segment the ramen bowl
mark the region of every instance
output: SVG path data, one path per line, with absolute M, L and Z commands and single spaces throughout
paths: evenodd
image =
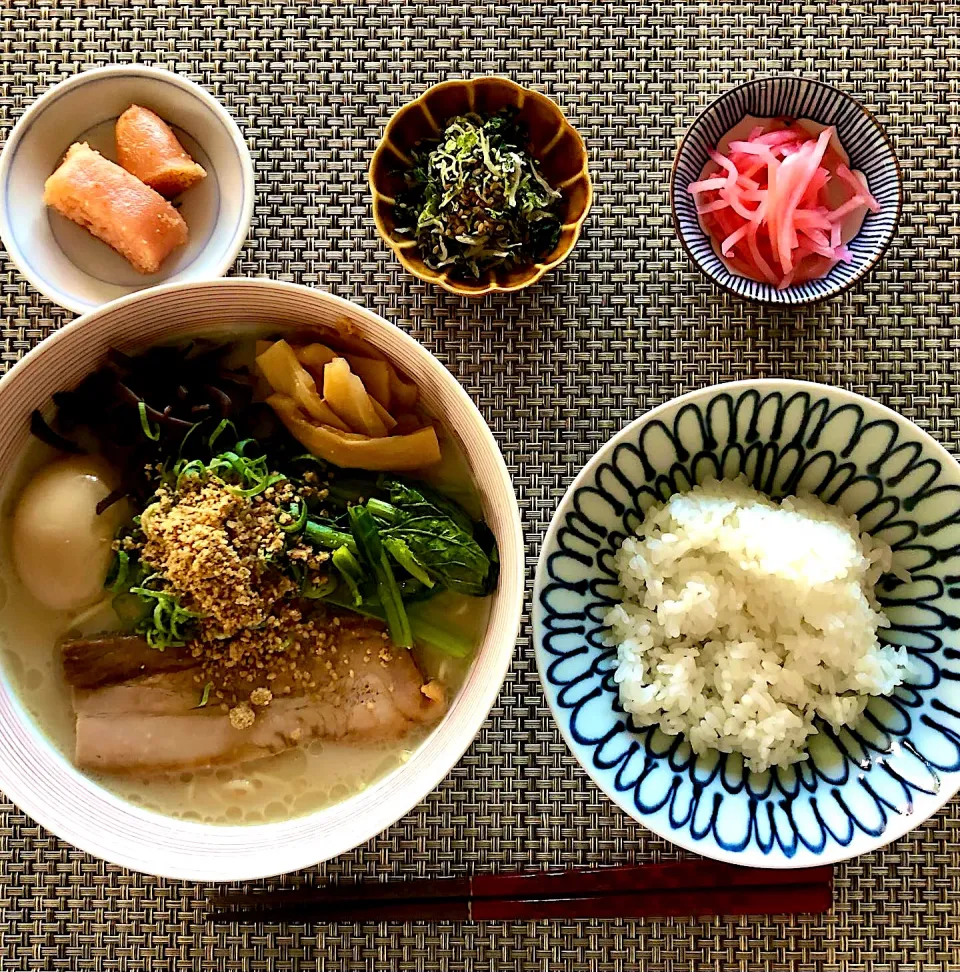
M 533 613 L 537 662 L 545 694 L 568 745 L 589 776 L 628 814 L 667 840 L 705 856 L 744 865 L 784 868 L 830 863 L 878 849 L 927 820 L 960 789 L 960 639 L 955 608 L 960 572 L 960 467 L 944 448 L 911 422 L 886 407 L 841 389 L 798 381 L 754 380 L 716 386 L 689 394 L 656 408 L 623 429 L 592 458 L 567 491 L 549 528 L 537 566 Z M 888 697 L 872 697 L 861 721 L 838 732 L 821 723 L 803 761 L 759 773 L 746 770 L 741 756 L 710 752 L 697 756 L 682 735 L 665 735 L 657 726 L 635 726 L 621 707 L 616 679 L 617 650 L 605 633 L 604 615 L 620 598 L 613 553 L 638 529 L 649 506 L 707 480 L 739 477 L 772 498 L 806 492 L 859 517 L 860 529 L 893 548 L 895 563 L 909 573 L 909 581 L 885 575 L 875 591 L 891 625 L 880 632 L 881 642 L 907 647 L 911 662 L 907 680 Z
M 383 353 L 406 374 L 416 375 L 425 409 L 441 418 L 466 459 L 486 521 L 498 543 L 502 571 L 484 631 L 461 686 L 441 720 L 403 764 L 345 800 L 310 814 L 274 822 L 223 826 L 170 817 L 128 802 L 76 769 L 46 735 L 15 688 L 6 665 L 0 666 L 0 788 L 24 811 L 53 833 L 91 854 L 132 869 L 163 876 L 204 881 L 246 879 L 292 871 L 335 856 L 369 840 L 421 801 L 448 773 L 477 734 L 497 694 L 512 655 L 520 619 L 523 585 L 523 544 L 517 505 L 510 478 L 489 428 L 461 386 L 436 358 L 403 331 L 362 307 L 323 292 L 289 284 L 256 280 L 226 279 L 213 282 L 166 286 L 119 300 L 65 327 L 28 354 L 0 383 L 0 474 L 8 481 L 27 445 L 32 409 L 48 409 L 52 392 L 72 387 L 103 362 L 109 348 L 131 351 L 195 337 L 241 336 L 255 328 L 275 332 L 291 327 L 346 330 Z
M 408 273 L 460 296 L 476 297 L 492 292 L 518 291 L 534 283 L 565 260 L 576 245 L 591 205 L 593 193 L 584 141 L 556 104 L 544 95 L 505 78 L 492 76 L 446 81 L 433 86 L 393 115 L 372 160 L 369 175 L 376 229 Z M 404 188 L 403 169 L 410 167 L 409 150 L 420 141 L 438 137 L 447 121 L 456 116 L 471 113 L 488 116 L 508 107 L 517 108 L 518 120 L 528 128 L 531 153 L 551 187 L 560 191 L 561 233 L 555 248 L 535 263 L 507 270 L 496 268 L 486 270 L 477 281 L 455 276 L 451 269 L 435 270 L 425 264 L 415 241 L 397 233 L 394 211 L 397 196 Z

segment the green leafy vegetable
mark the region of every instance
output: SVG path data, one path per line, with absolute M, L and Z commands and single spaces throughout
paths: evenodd
M 451 656 L 460 658 L 469 656 L 473 650 L 473 642 L 460 635 L 457 631 L 441 628 L 422 617 L 408 613 L 408 618 L 413 638 L 419 643 L 430 646 Z M 353 611 L 358 614 L 386 622 L 387 616 L 377 597 L 366 597 L 360 606 L 355 606 L 349 598 L 338 591 L 326 598 L 327 603 L 340 608 Z
M 339 530 L 332 526 L 311 520 L 306 525 L 304 532 L 305 538 L 315 545 L 334 551 L 341 547 L 347 547 L 355 556 L 358 552 L 358 547 L 352 534 Z
M 485 525 L 473 522 L 462 506 L 424 484 L 383 475 L 353 474 L 338 477 L 331 488 L 329 467 L 308 456 L 274 456 L 272 463 L 254 439 L 238 440 L 233 422 L 225 419 L 196 437 L 197 424 L 189 429 L 178 451 L 169 455 L 154 480 L 175 491 L 192 481 L 219 480 L 240 497 L 255 497 L 276 483 L 288 480 L 293 488 L 293 498 L 274 514 L 286 538 L 284 550 L 305 540 L 330 552 L 330 570 L 319 576 L 297 560 L 275 552 L 262 558 L 295 582 L 300 597 L 323 600 L 332 605 L 385 621 L 396 646 L 411 647 L 414 637 L 454 656 L 467 655 L 472 647 L 459 636 L 434 627 L 429 620 L 408 611 L 445 589 L 469 595 L 486 595 L 496 580 L 496 547 Z M 162 574 L 150 573 L 139 561 L 138 547 L 144 540 L 138 516 L 120 538 L 132 537 L 136 543 L 118 548 L 106 586 L 115 594 L 114 605 L 127 630 L 138 630 L 155 649 L 183 645 L 197 635 L 195 628 L 200 615 L 185 608 Z M 194 447 L 189 454 L 182 446 L 192 434 Z
M 251 498 L 264 492 L 267 488 L 285 480 L 287 476 L 269 470 L 267 456 L 249 457 L 239 450 L 253 440 L 242 440 L 234 449 L 222 452 L 205 461 L 198 458 L 180 458 L 164 473 L 163 480 L 167 485 L 179 490 L 186 479 L 213 476 L 224 482 L 233 493 L 244 498 Z M 210 440 L 215 441 L 224 430 L 219 427 Z
M 116 553 L 111 565 L 105 584 L 106 589 L 115 594 L 119 594 L 128 591 L 131 584 L 132 566 L 130 557 L 126 550 L 120 549 Z
M 464 532 L 472 536 L 475 532 L 475 525 L 469 514 L 457 502 L 423 482 L 419 481 L 412 485 L 408 484 L 401 480 L 389 475 L 381 475 L 379 482 L 380 489 L 390 494 L 397 490 L 412 490 L 423 500 L 452 520 Z
M 436 585 L 429 586 L 412 577 L 398 581 L 401 595 L 405 605 L 410 605 L 429 600 L 443 589 Z
M 199 703 L 195 708 L 203 708 L 207 706 L 213 686 L 213 682 L 207 682 L 204 686 Z
M 491 591 L 491 574 L 495 578 L 495 573 L 489 556 L 469 532 L 462 527 L 462 516 L 455 519 L 430 501 L 434 498 L 419 485 L 415 486 L 397 479 L 388 479 L 383 484 L 390 494 L 390 503 L 374 498 L 367 502 L 367 510 L 384 524 L 383 538 L 402 540 L 411 554 L 433 579 L 452 591 L 472 596 L 484 596 Z
M 492 594 L 496 587 L 499 579 L 500 567 L 499 554 L 495 537 L 492 531 L 485 522 L 480 521 L 475 526 L 474 537 L 489 559 L 490 567 L 486 580 L 486 594 Z
M 190 635 L 189 630 L 193 623 L 200 615 L 182 607 L 175 595 L 159 586 L 148 586 L 154 584 L 159 585 L 165 583 L 161 574 L 152 574 L 143 580 L 142 584 L 130 588 L 130 593 L 136 595 L 153 608 L 137 626 L 137 630 L 144 635 L 149 645 L 161 651 L 168 647 L 177 647 L 185 645 Z
M 435 583 L 426 569 L 417 559 L 404 541 L 398 537 L 383 537 L 383 543 L 385 548 L 394 559 L 400 565 L 414 578 L 429 588 L 434 587 Z
M 407 187 L 396 201 L 396 233 L 416 239 L 424 261 L 435 270 L 451 267 L 474 280 L 491 267 L 513 268 L 535 262 L 555 248 L 562 228 L 557 210 L 561 193 L 549 186 L 527 148 L 526 129 L 518 122 L 516 108 L 508 108 L 485 120 L 474 113 L 450 119 L 438 141 L 421 143 L 411 149 L 412 166 L 404 174 Z
M 286 533 L 298 533 L 302 531 L 306 525 L 309 511 L 307 505 L 303 500 L 298 498 L 291 505 L 291 509 L 287 512 L 292 521 L 285 523 L 281 522 L 279 525 L 281 530 Z
M 413 636 L 398 585 L 386 552 L 383 547 L 376 521 L 366 507 L 354 506 L 349 509 L 349 517 L 354 538 L 363 557 L 373 570 L 380 602 L 382 606 L 391 639 L 397 647 L 413 647 Z
M 138 402 L 138 410 L 142 431 L 146 438 L 152 441 L 158 441 L 160 437 L 160 428 L 151 426 L 148 416 L 146 403 L 142 400 Z
M 352 596 L 353 602 L 353 607 L 360 607 L 363 602 L 360 586 L 364 580 L 364 572 L 362 566 L 347 546 L 342 546 L 335 550 L 332 556 L 332 562 L 345 582 Z
M 208 438 L 207 444 L 209 449 L 213 450 L 216 442 L 224 432 L 230 430 L 236 439 L 236 428 L 233 422 L 227 419 L 222 419 Z M 183 442 L 180 451 L 183 452 Z M 186 439 L 191 433 L 187 433 Z

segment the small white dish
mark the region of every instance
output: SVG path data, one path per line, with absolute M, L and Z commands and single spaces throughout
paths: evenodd
M 255 186 L 253 166 L 243 135 L 227 110 L 201 86 L 167 70 L 137 65 L 118 65 L 81 72 L 53 86 L 26 111 L 11 132 L 0 156 L 0 233 L 8 255 L 26 279 L 47 298 L 81 315 L 117 298 L 164 283 L 181 283 L 223 276 L 233 264 L 247 236 L 253 209 Z M 82 140 L 115 162 L 114 122 L 131 103 L 150 108 L 170 124 L 187 151 L 207 170 L 207 178 L 174 200 L 189 226 L 190 241 L 171 255 L 156 274 L 140 274 L 119 254 L 76 224 L 43 205 L 43 185 L 72 143 Z

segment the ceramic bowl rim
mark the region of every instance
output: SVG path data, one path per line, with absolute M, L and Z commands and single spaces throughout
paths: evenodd
M 481 297 L 491 293 L 507 293 L 519 291 L 537 282 L 567 259 L 576 247 L 594 201 L 594 188 L 589 169 L 589 156 L 583 136 L 569 120 L 560 105 L 546 94 L 501 75 L 494 74 L 460 78 L 449 78 L 429 86 L 415 98 L 399 107 L 390 117 L 375 150 L 367 171 L 367 180 L 371 193 L 374 223 L 378 234 L 408 273 L 423 281 L 437 286 L 460 297 Z M 552 113 L 560 119 L 560 131 L 570 131 L 577 142 L 582 159 L 582 168 L 565 182 L 581 178 L 586 179 L 587 199 L 581 216 L 572 223 L 574 231 L 569 244 L 559 255 L 549 262 L 532 264 L 530 276 L 511 284 L 500 284 L 493 279 L 481 289 L 465 289 L 460 281 L 450 279 L 446 274 L 430 275 L 407 259 L 402 248 L 390 235 L 379 214 L 377 202 L 386 198 L 379 188 L 374 177 L 377 164 L 388 147 L 392 146 L 391 135 L 417 106 L 423 105 L 427 97 L 438 90 L 465 86 L 469 88 L 493 80 L 523 94 L 524 98 L 531 97 L 550 106 Z
M 315 837 L 298 837 L 295 853 L 285 844 L 281 863 L 248 865 L 239 851 L 232 850 L 213 867 L 158 860 L 148 850 L 132 853 L 111 851 L 112 833 L 93 834 L 74 824 L 67 811 L 54 812 L 34 796 L 35 785 L 23 783 L 24 774 L 19 768 L 0 763 L 0 786 L 16 806 L 46 829 L 93 856 L 138 871 L 167 878 L 204 881 L 253 880 L 291 872 L 347 852 L 380 834 L 430 795 L 455 766 L 478 735 L 502 687 L 516 647 L 524 604 L 525 544 L 519 508 L 509 471 L 493 433 L 466 390 L 437 357 L 405 330 L 368 308 L 326 291 L 292 283 L 259 278 L 222 278 L 209 281 L 174 282 L 126 295 L 68 323 L 28 353 L 0 379 L 0 400 L 11 382 L 41 355 L 57 354 L 61 345 L 78 337 L 95 318 L 107 316 L 130 305 L 179 291 L 266 288 L 280 295 L 312 295 L 367 319 L 377 329 L 381 347 L 389 347 L 388 336 L 412 350 L 445 388 L 444 395 L 465 405 L 470 423 L 483 439 L 483 450 L 496 470 L 497 487 L 514 498 L 505 520 L 504 530 L 514 549 L 511 557 L 500 559 L 518 579 L 514 590 L 502 586 L 505 624 L 498 638 L 489 629 L 475 657 L 487 651 L 491 660 L 491 677 L 477 685 L 475 700 L 459 721 L 461 730 L 442 742 L 442 749 L 425 768 L 409 762 L 361 793 L 360 797 L 396 775 L 408 773 L 408 780 L 398 800 L 382 801 L 350 830 L 348 816 L 335 824 L 338 837 L 320 845 Z M 269 841 L 272 830 L 315 819 L 329 811 L 321 810 L 280 823 L 233 825 L 201 824 L 143 810 L 101 788 L 96 799 L 131 809 L 142 830 L 149 820 L 182 835 L 234 831 L 252 834 L 254 828 L 262 828 L 264 841 Z M 25 711 L 18 694 L 10 692 L 17 715 L 31 739 L 30 747 L 50 746 L 41 729 Z M 424 740 L 424 745 L 444 730 L 443 722 Z M 355 796 L 329 809 L 357 801 Z M 411 769 L 423 770 L 418 777 Z M 125 820 L 126 829 L 135 825 Z
M 599 468 L 622 443 L 633 440 L 638 429 L 645 425 L 698 400 L 708 400 L 725 393 L 734 395 L 748 391 L 833 394 L 847 404 L 855 404 L 881 418 L 893 421 L 898 429 L 909 429 L 946 469 L 952 469 L 955 480 L 960 484 L 960 462 L 930 434 L 890 407 L 842 387 L 798 379 L 762 378 L 722 382 L 684 393 L 656 406 L 630 422 L 603 444 L 591 457 L 566 489 L 552 517 L 542 542 L 535 571 L 531 608 L 534 653 L 540 685 L 552 715 L 570 752 L 589 779 L 631 819 L 668 842 L 698 855 L 725 862 L 763 868 L 790 869 L 810 866 L 806 861 L 788 858 L 772 860 L 750 848 L 740 851 L 727 851 L 712 843 L 693 840 L 685 829 L 671 830 L 640 814 L 626 796 L 604 782 L 602 772 L 593 770 L 580 759 L 579 750 L 584 748 L 572 737 L 568 721 L 563 718 L 543 665 L 543 610 L 540 597 L 547 582 L 547 560 L 556 550 L 557 536 L 569 513 L 576 491 L 591 480 Z M 833 842 L 817 855 L 816 864 L 833 864 L 879 850 L 918 827 L 932 817 L 960 791 L 960 770 L 942 793 L 938 793 L 929 812 L 922 815 L 893 817 L 881 835 L 869 838 L 869 846 L 851 850 Z
M 801 74 L 782 73 L 759 76 L 730 87 L 699 112 L 687 128 L 679 143 L 672 163 L 669 189 L 671 218 L 676 236 L 690 263 L 716 287 L 735 298 L 779 310 L 806 307 L 830 300 L 848 291 L 874 270 L 886 255 L 898 233 L 904 206 L 904 185 L 903 172 L 893 140 L 873 113 L 853 95 L 833 84 Z M 897 196 L 897 208 L 887 236 L 874 256 L 863 264 L 849 280 L 835 285 L 824 293 L 807 297 L 792 297 L 779 301 L 742 292 L 709 271 L 693 253 L 685 234 L 681 231 L 676 202 L 677 194 L 677 171 L 690 135 L 706 116 L 738 92 L 772 82 L 791 79 L 803 81 L 826 91 L 857 108 L 880 135 L 888 150 L 896 174 Z M 792 288 L 788 287 L 782 293 L 789 294 Z
M 249 235 L 255 202 L 256 188 L 255 171 L 250 153 L 237 122 L 223 104 L 201 85 L 181 74 L 159 67 L 140 64 L 111 64 L 77 72 L 53 83 L 26 108 L 11 130 L 0 151 L 0 186 L 4 185 L 18 148 L 34 122 L 48 107 L 53 100 L 74 87 L 80 87 L 94 79 L 108 78 L 113 75 L 139 75 L 188 91 L 199 99 L 207 110 L 216 115 L 230 136 L 241 171 L 243 182 L 243 195 L 237 228 L 216 264 L 209 271 L 212 278 L 221 277 L 233 266 Z M 0 238 L 14 266 L 36 291 L 59 306 L 77 314 L 91 313 L 113 302 L 108 301 L 95 305 L 79 301 L 58 288 L 54 283 L 38 276 L 17 243 L 8 214 L 9 202 L 5 197 L 0 203 Z M 145 287 L 113 299 L 117 300 L 155 288 Z M 179 280 L 173 284 L 188 284 L 194 280 Z

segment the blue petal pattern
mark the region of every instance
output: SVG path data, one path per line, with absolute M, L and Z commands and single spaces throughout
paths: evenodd
M 835 860 L 876 847 L 928 815 L 960 786 L 960 625 L 955 608 L 960 597 L 960 471 L 944 451 L 906 420 L 848 392 L 800 382 L 741 382 L 686 396 L 630 426 L 603 449 L 565 497 L 541 556 L 537 577 L 534 618 L 539 667 L 548 698 L 572 748 L 599 785 L 622 806 L 657 832 L 704 854 L 773 865 L 806 864 L 813 858 Z M 697 758 L 682 737 L 668 737 L 655 727 L 633 728 L 620 706 L 615 680 L 616 649 L 607 644 L 601 619 L 618 594 L 612 557 L 626 535 L 634 533 L 648 506 L 707 478 L 741 476 L 774 498 L 805 491 L 860 517 L 863 528 L 892 546 L 911 571 L 910 582 L 885 577 L 877 591 L 892 626 L 881 633 L 887 642 L 906 645 L 915 662 L 911 681 L 888 698 L 872 698 L 859 725 L 836 734 L 825 726 L 811 741 L 807 761 L 759 774 L 746 771 L 740 757 L 715 753 Z

